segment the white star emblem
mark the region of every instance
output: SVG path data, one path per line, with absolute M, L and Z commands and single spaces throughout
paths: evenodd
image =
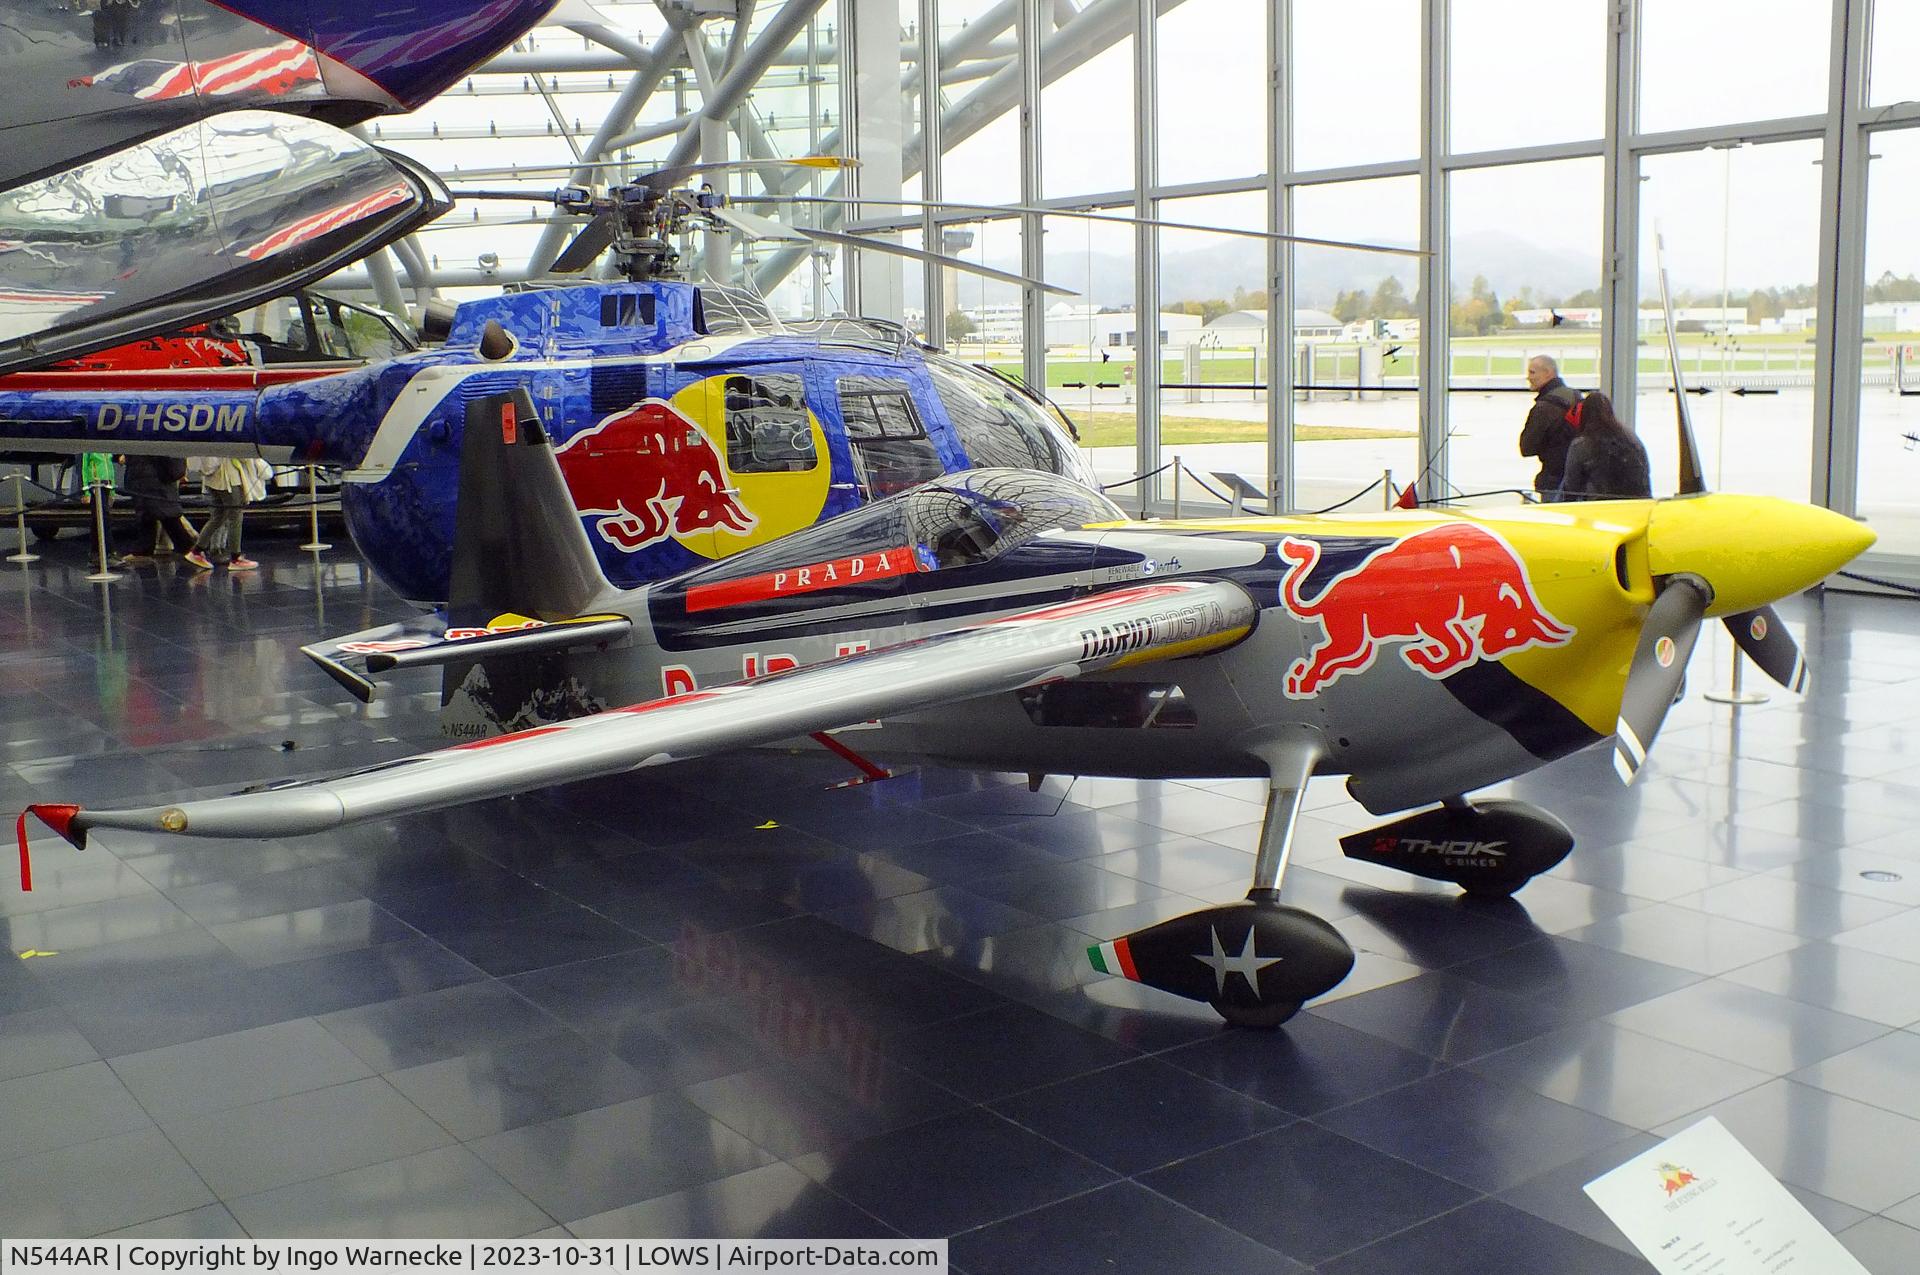
M 1242 949 L 1237 956 L 1228 956 L 1216 927 L 1211 927 L 1212 954 L 1195 954 L 1194 959 L 1208 965 L 1216 974 L 1217 994 L 1224 996 L 1225 983 L 1230 973 L 1237 972 L 1244 977 L 1257 999 L 1261 996 L 1257 975 L 1265 968 L 1281 961 L 1283 957 L 1260 958 L 1255 947 L 1255 927 L 1250 925 Z

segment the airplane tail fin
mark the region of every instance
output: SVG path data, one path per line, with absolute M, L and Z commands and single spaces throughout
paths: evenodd
M 448 612 L 450 626 L 486 629 L 495 617 L 510 614 L 548 622 L 574 619 L 612 588 L 598 564 L 554 455 L 553 445 L 526 388 L 476 398 L 468 404 L 463 441 Z

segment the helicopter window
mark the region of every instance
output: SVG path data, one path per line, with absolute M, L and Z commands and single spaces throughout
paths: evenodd
M 927 365 L 937 393 L 973 466 L 1038 468 L 1077 477 L 1077 470 L 1065 460 L 1065 450 L 1051 422 L 1031 403 L 1007 385 L 972 371 L 930 360 Z
M 655 298 L 650 294 L 628 293 L 611 293 L 601 297 L 601 322 L 604 327 L 651 326 L 655 323 Z
M 802 472 L 814 469 L 818 462 L 811 420 L 804 406 L 804 385 L 800 375 L 777 374 L 757 377 L 731 376 L 725 379 L 724 389 L 728 468 L 735 473 Z
M 841 378 L 838 384 L 843 415 L 861 484 L 869 500 L 889 495 L 943 474 L 945 469 L 915 409 L 910 389 L 903 383 L 875 377 L 855 376 Z
M 410 351 L 414 346 L 395 327 L 391 320 L 376 311 L 346 302 L 332 303 L 335 314 L 343 326 L 356 356 L 371 360 L 388 359 Z

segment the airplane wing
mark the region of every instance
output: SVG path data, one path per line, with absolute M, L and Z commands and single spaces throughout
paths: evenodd
M 314 833 L 351 822 L 423 811 L 728 751 L 1123 666 L 1211 652 L 1240 641 L 1256 622 L 1257 606 L 1243 588 L 1224 580 L 1188 580 L 1130 586 L 833 661 L 391 761 L 337 777 L 271 784 L 222 797 L 137 809 L 97 811 L 50 803 L 32 804 L 18 822 L 24 888 L 29 888 L 25 820 L 32 813 L 78 847 L 92 827 L 213 837 L 260 838 Z

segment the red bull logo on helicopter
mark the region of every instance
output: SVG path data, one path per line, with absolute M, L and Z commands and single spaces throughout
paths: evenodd
M 667 538 L 717 530 L 745 534 L 757 524 L 729 483 L 723 457 L 704 431 L 665 400 L 649 399 L 614 414 L 570 439 L 554 453 L 580 513 L 597 519 L 595 531 L 604 541 L 629 554 Z
M 1278 555 L 1290 564 L 1280 584 L 1281 601 L 1294 616 L 1321 625 L 1322 639 L 1288 669 L 1283 688 L 1287 698 L 1311 698 L 1339 678 L 1371 668 L 1385 642 L 1406 643 L 1400 653 L 1407 666 L 1436 681 L 1484 659 L 1497 659 L 1529 648 L 1562 646 L 1576 631 L 1555 618 L 1538 601 L 1522 561 L 1509 545 L 1488 529 L 1460 522 L 1426 529 L 1368 555 L 1363 562 L 1333 579 L 1309 602 L 1300 588 L 1322 558 L 1320 542 L 1288 536 L 1278 545 Z

